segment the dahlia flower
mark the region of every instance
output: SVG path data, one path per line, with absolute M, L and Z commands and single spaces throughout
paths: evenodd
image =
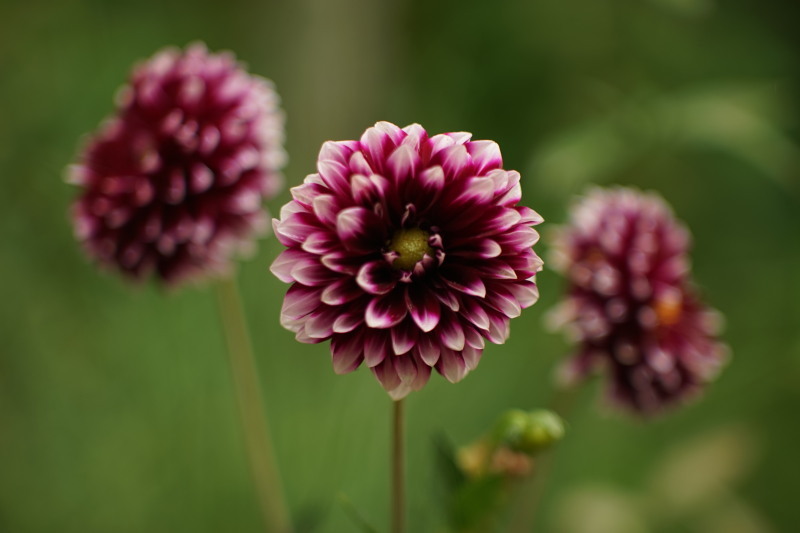
M 167 48 L 133 69 L 129 84 L 120 91 L 115 113 L 88 142 L 78 164 L 70 168 L 68 180 L 82 189 L 73 207 L 74 230 L 90 257 L 135 279 L 152 275 L 171 285 L 186 279 L 224 273 L 234 252 L 251 249 L 253 235 L 268 228 L 268 219 L 261 202 L 279 190 L 282 178 L 277 170 L 284 164 L 283 119 L 271 81 L 247 74 L 231 54 L 209 54 L 203 44 L 194 44 L 183 51 Z
M 518 204 L 521 195 L 518 172 L 503 170 L 499 147 L 492 141 L 471 141 L 469 133 L 449 133 L 430 136 L 417 124 L 402 128 L 380 121 L 357 141 L 325 142 L 320 151 L 317 170 L 291 191 L 293 198 L 272 223 L 278 240 L 288 247 L 272 264 L 272 273 L 291 285 L 284 300 L 281 321 L 301 342 L 316 343 L 330 339 L 333 365 L 336 373 L 347 373 L 365 363 L 395 400 L 426 384 L 433 367 L 452 383 L 460 380 L 478 364 L 486 340 L 503 344 L 509 333 L 509 321 L 538 299 L 534 277 L 543 264 L 531 247 L 539 238 L 532 226 L 543 221 L 535 211 Z
M 622 188 L 609 190 L 595 189 L 573 207 L 569 223 L 556 232 L 552 264 L 569 280 L 566 300 L 553 315 L 555 322 L 579 342 L 578 353 L 565 365 L 565 378 L 575 380 L 602 366 L 610 375 L 610 396 L 615 403 L 638 412 L 647 413 L 694 395 L 716 373 L 724 357 L 724 346 L 717 341 L 718 315 L 700 302 L 689 278 L 688 251 L 690 240 L 687 230 L 674 217 L 669 207 L 659 196 Z

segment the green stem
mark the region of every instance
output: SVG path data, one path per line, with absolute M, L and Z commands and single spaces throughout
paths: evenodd
M 229 361 L 250 468 L 266 530 L 270 533 L 290 533 L 292 529 L 273 449 L 260 387 L 256 363 L 251 344 L 242 304 L 235 277 L 231 277 L 219 282 L 216 287 L 218 307 L 225 334 Z
M 534 531 L 535 520 L 537 511 L 542 498 L 545 493 L 546 485 L 555 466 L 558 445 L 556 448 L 537 460 L 533 479 L 526 482 L 520 491 L 521 497 L 517 505 L 517 512 L 512 520 L 511 529 L 514 533 L 530 533 Z M 556 390 L 550 402 L 550 409 L 555 412 L 565 420 L 568 415 L 572 410 L 577 396 L 578 388 L 574 386 L 566 389 Z
M 404 408 L 403 399 L 394 401 L 393 408 L 392 454 L 391 512 L 391 533 L 403 533 L 405 530 L 405 506 L 404 437 Z

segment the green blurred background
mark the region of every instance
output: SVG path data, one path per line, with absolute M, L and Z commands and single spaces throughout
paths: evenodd
M 133 64 L 163 46 L 205 40 L 212 50 L 231 49 L 257 73 L 275 80 L 288 117 L 289 185 L 297 185 L 312 168 L 323 140 L 356 138 L 376 120 L 421 124 L 432 132 L 467 130 L 500 143 L 506 165 L 523 173 L 524 201 L 551 222 L 562 222 L 569 198 L 591 184 L 621 183 L 660 191 L 694 232 L 694 273 L 708 300 L 725 314 L 733 359 L 701 402 L 646 424 L 603 410 L 598 382 L 579 393 L 537 517 L 537 531 L 758 533 L 797 530 L 800 381 L 800 246 L 800 136 L 797 101 L 800 94 L 800 4 L 783 0 L 544 0 L 526 2 L 327 0 L 281 2 L 0 0 L 0 469 L 0 532 L 259 532 L 260 522 L 249 479 L 213 293 L 208 287 L 165 293 L 152 286 L 132 287 L 88 264 L 75 245 L 66 212 L 76 191 L 62 182 L 62 170 L 73 158 L 80 138 L 112 110 L 112 96 Z M 334 377 L 326 346 L 299 345 L 277 322 L 284 287 L 267 270 L 281 246 L 269 238 L 239 272 L 291 509 L 322 533 L 356 530 L 336 498 L 344 492 L 367 520 L 383 529 L 387 512 L 389 399 L 366 370 Z M 505 408 L 544 406 L 552 399 L 552 371 L 569 348 L 559 336 L 544 331 L 542 318 L 558 297 L 563 282 L 548 270 L 540 275 L 541 301 L 514 321 L 508 344 L 488 347 L 479 369 L 455 387 L 438 377 L 408 400 L 410 532 L 440 531 L 444 520 L 432 449 L 433 434 L 442 431 L 459 444 L 477 438 Z M 289 198 L 286 192 L 269 203 L 273 213 Z

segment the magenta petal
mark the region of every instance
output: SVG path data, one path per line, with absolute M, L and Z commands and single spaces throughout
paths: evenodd
M 394 291 L 386 295 L 374 297 L 367 306 L 365 316 L 367 326 L 372 328 L 383 329 L 392 327 L 399 323 L 407 314 L 407 310 L 402 292 L 398 291 Z
M 387 160 L 387 168 L 395 180 L 395 183 L 399 184 L 404 182 L 414 175 L 419 164 L 419 154 L 410 147 L 404 144 L 400 144 L 394 151 Z
M 333 233 L 326 231 L 316 231 L 318 232 L 311 233 L 301 245 L 302 249 L 310 253 L 317 255 L 323 255 L 328 253 L 335 249 L 339 241 Z
M 360 140 L 362 152 L 364 153 L 372 168 L 379 172 L 382 171 L 381 164 L 385 159 L 386 150 L 391 146 L 391 141 L 388 136 L 377 128 L 373 127 L 367 129 L 362 136 Z
M 407 308 L 417 326 L 424 332 L 429 332 L 435 328 L 439 322 L 441 309 L 439 301 L 425 288 L 420 288 L 416 285 L 412 284 L 407 288 L 405 296 Z
M 278 221 L 273 224 L 274 233 L 280 238 L 282 244 L 290 246 L 304 242 L 308 236 L 318 230 L 317 223 L 311 215 L 304 213 L 296 213 L 283 220 Z
M 510 327 L 509 319 L 494 312 L 490 314 L 490 327 L 486 335 L 487 338 L 492 342 L 496 344 L 503 344 L 508 338 L 510 331 Z
M 334 321 L 332 327 L 333 332 L 338 333 L 347 333 L 352 331 L 363 323 L 364 320 L 363 315 L 363 310 L 359 308 L 355 308 L 337 316 Z
M 402 382 L 407 383 L 412 383 L 416 380 L 418 372 L 417 367 L 411 355 L 399 355 L 394 360 L 394 366 Z
M 363 294 L 361 290 L 351 278 L 345 277 L 337 280 L 331 283 L 324 288 L 321 294 L 321 300 L 325 303 L 332 306 L 336 306 L 345 304 L 357 298 Z
M 455 289 L 466 294 L 477 296 L 482 298 L 486 296 L 486 288 L 481 278 L 474 269 L 467 267 L 449 267 L 444 266 L 440 270 L 442 278 L 446 284 Z
M 290 274 L 296 282 L 308 286 L 318 286 L 327 284 L 335 279 L 335 274 L 320 263 L 318 257 L 306 254 L 306 257 L 295 262 Z
M 431 336 L 422 334 L 418 338 L 416 346 L 416 351 L 419 356 L 426 365 L 433 366 L 438 362 L 441 349 L 438 342 L 434 342 L 431 338 Z
M 384 330 L 372 330 L 366 329 L 364 335 L 364 350 L 365 364 L 371 368 L 379 364 L 387 358 L 392 356 L 392 351 L 390 347 L 390 333 Z
M 390 186 L 390 182 L 382 176 L 375 174 L 354 174 L 351 179 L 352 198 L 357 203 L 363 205 L 372 205 L 385 202 Z
M 385 260 L 378 260 L 364 264 L 360 269 L 356 278 L 356 281 L 361 288 L 369 294 L 380 295 L 390 292 L 395 286 L 397 282 L 397 271 L 390 266 Z
M 325 254 L 321 258 L 321 263 L 329 269 L 335 272 L 351 275 L 355 275 L 360 267 L 362 262 L 361 258 L 352 255 L 342 251 L 336 251 Z
M 520 216 L 520 223 L 527 225 L 537 225 L 543 222 L 544 220 L 542 216 L 532 209 L 526 206 L 516 206 L 515 208 L 518 212 Z
M 446 175 L 451 176 L 455 176 L 467 170 L 471 160 L 466 148 L 461 144 L 457 144 L 441 151 L 441 165 L 444 170 Z
M 442 349 L 440 358 L 435 368 L 451 383 L 456 383 L 462 380 L 466 375 L 468 371 L 465 363 L 461 355 L 458 353 L 448 349 Z
M 492 200 L 495 190 L 493 181 L 486 177 L 474 177 L 464 181 L 463 187 L 453 201 L 458 209 L 463 209 L 463 206 L 472 206 L 476 204 L 487 204 Z
M 333 325 L 339 313 L 333 308 L 324 308 L 309 314 L 304 323 L 304 329 L 307 336 L 316 339 L 328 339 L 333 333 Z
M 350 141 L 339 142 L 327 141 L 321 147 L 318 159 L 325 160 L 331 160 L 338 163 L 343 164 L 347 163 L 356 146 L 354 142 Z
M 336 224 L 336 231 L 341 241 L 348 250 L 359 252 L 378 252 L 383 244 L 377 230 L 380 226 L 380 222 L 373 212 L 362 207 L 350 207 L 338 213 Z
M 489 305 L 509 318 L 517 318 L 521 313 L 521 308 L 520 304 L 514 296 L 504 287 L 507 284 L 493 283 L 486 297 L 486 301 Z
M 460 308 L 459 300 L 456 294 L 449 290 L 445 289 L 437 289 L 432 291 L 437 300 L 446 307 L 455 312 L 458 312 Z
M 335 191 L 340 194 L 346 192 L 349 186 L 349 169 L 344 164 L 330 160 L 320 160 L 317 164 L 319 174 L 325 184 Z
M 463 329 L 465 334 L 465 342 L 466 346 L 481 350 L 485 347 L 485 342 L 483 337 L 479 331 L 469 325 L 465 325 Z
M 349 167 L 352 174 L 359 174 L 367 176 L 371 175 L 376 171 L 365 158 L 364 154 L 360 151 L 356 151 L 351 155 L 349 162 Z
M 527 308 L 533 305 L 539 299 L 539 292 L 536 283 L 529 281 L 522 281 L 517 283 L 509 284 L 506 288 L 511 292 L 513 296 L 519 303 L 522 308 Z
M 411 389 L 416 391 L 421 389 L 428 382 L 431 372 L 431 367 L 425 364 L 423 364 L 419 361 L 415 361 L 417 371 L 414 380 L 410 385 Z
M 463 317 L 470 322 L 479 328 L 485 330 L 489 330 L 490 322 L 489 316 L 480 302 L 472 298 L 464 298 L 462 302 L 461 311 Z
M 416 344 L 418 334 L 418 330 L 411 324 L 407 321 L 406 321 L 391 329 L 392 348 L 395 355 L 401 355 L 410 351 Z
M 334 372 L 338 374 L 344 374 L 355 370 L 361 363 L 363 359 L 363 343 L 362 336 L 358 333 L 354 334 L 338 334 L 333 337 L 331 343 L 332 360 L 333 364 Z
M 298 261 L 307 260 L 308 254 L 299 249 L 291 248 L 283 251 L 273 262 L 270 267 L 270 271 L 280 280 L 286 283 L 290 283 L 294 281 L 291 272 Z
M 306 315 L 315 309 L 320 305 L 320 291 L 315 288 L 309 288 L 298 284 L 294 284 L 288 290 L 283 303 L 281 313 L 281 318 L 296 319 Z
M 506 248 L 518 250 L 532 247 L 539 239 L 539 233 L 530 226 L 519 225 L 512 231 L 503 234 L 499 239 Z
M 336 226 L 337 215 L 341 208 L 335 196 L 331 195 L 319 195 L 314 198 L 312 203 L 314 212 L 318 219 L 326 225 L 334 227 Z
M 394 367 L 394 363 L 393 358 L 386 358 L 379 364 L 371 368 L 373 373 L 384 388 L 390 393 L 399 387 L 402 383 L 400 378 Z
M 443 317 L 437 330 L 444 346 L 458 352 L 463 349 L 465 344 L 465 337 L 463 329 L 455 314 L 447 318 Z
M 482 349 L 477 349 L 467 345 L 462 352 L 462 357 L 464 361 L 467 371 L 471 371 L 476 368 L 480 360 L 482 353 Z
M 471 141 L 465 145 L 471 156 L 473 162 L 476 166 L 476 173 L 483 173 L 488 170 L 502 167 L 502 159 L 499 146 L 495 142 L 486 140 Z

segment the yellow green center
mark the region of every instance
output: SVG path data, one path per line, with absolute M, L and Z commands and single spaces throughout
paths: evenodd
M 411 270 L 417 262 L 421 260 L 426 253 L 432 255 L 434 250 L 428 245 L 429 233 L 419 228 L 399 229 L 394 233 L 389 246 L 391 250 L 396 252 L 400 255 L 393 262 L 394 267 L 400 269 Z

